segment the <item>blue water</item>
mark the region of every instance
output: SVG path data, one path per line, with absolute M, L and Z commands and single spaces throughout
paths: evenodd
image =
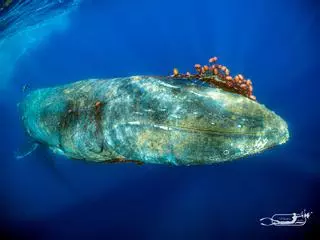
M 26 17 L 22 25 L 12 24 L 9 29 L 2 29 L 0 48 L 0 95 L 1 127 L 0 198 L 1 234 L 20 239 L 114 239 L 295 239 L 310 238 L 320 224 L 319 190 L 320 184 L 320 150 L 319 146 L 320 124 L 319 80 L 320 4 L 315 0 L 275 0 L 175 1 L 171 0 L 153 1 L 142 0 L 132 1 L 96 1 L 84 0 L 78 6 L 70 8 L 70 4 L 58 6 L 60 11 L 50 10 L 34 22 Z M 221 63 L 228 66 L 233 73 L 242 73 L 253 80 L 254 91 L 259 101 L 288 121 L 291 136 L 288 143 L 253 157 L 211 166 L 175 167 L 147 165 L 139 166 L 132 164 L 96 165 L 70 160 L 41 150 L 21 160 L 14 159 L 14 152 L 24 144 L 25 140 L 16 105 L 22 98 L 21 87 L 27 83 L 33 89 L 57 85 L 94 77 L 109 77 L 135 75 L 169 75 L 174 66 L 184 72 L 192 69 L 194 63 L 206 63 L 208 58 L 217 55 Z M 278 213 L 300 213 L 303 209 L 314 212 L 303 227 L 261 227 L 258 219 Z M 55 170 L 48 163 L 52 157 L 56 163 Z

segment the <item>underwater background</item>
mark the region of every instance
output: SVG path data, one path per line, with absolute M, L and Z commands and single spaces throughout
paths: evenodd
M 1 235 L 10 236 L 14 239 L 154 239 L 295 239 L 311 238 L 320 225 L 319 189 L 320 185 L 320 127 L 319 74 L 320 2 L 316 0 L 277 0 L 174 1 L 120 0 L 36 1 L 0 1 L 0 125 L 0 187 L 1 199 L 0 204 Z M 211 56 L 219 56 L 219 62 L 229 67 L 234 74 L 241 73 L 253 80 L 254 89 L 257 99 L 285 119 L 289 126 L 290 140 L 285 144 L 252 157 L 210 166 L 174 167 L 160 165 L 110 164 L 87 164 L 81 161 L 73 161 L 43 150 L 36 151 L 23 159 L 15 159 L 15 152 L 27 143 L 19 117 L 17 104 L 23 97 L 22 87 L 28 85 L 30 89 L 59 85 L 89 78 L 106 78 L 134 75 L 169 75 L 175 66 L 182 72 L 190 71 L 195 63 L 206 63 Z M 299 213 L 304 209 L 313 214 L 303 227 L 265 227 L 260 225 L 259 219 L 278 213 Z M 55 164 L 54 169 L 49 162 L 53 157 Z

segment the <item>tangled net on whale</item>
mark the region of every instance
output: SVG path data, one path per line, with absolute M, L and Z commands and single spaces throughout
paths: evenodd
M 176 68 L 173 69 L 173 75 L 169 76 L 172 78 L 187 79 L 197 79 L 203 81 L 221 88 L 227 91 L 237 93 L 249 98 L 255 102 L 256 98 L 253 94 L 253 90 L 252 81 L 249 79 L 245 79 L 243 75 L 239 74 L 233 77 L 230 75 L 230 71 L 226 66 L 222 65 L 216 63 L 218 59 L 217 57 L 213 57 L 209 59 L 209 64 L 201 66 L 200 64 L 195 64 L 194 67 L 197 73 L 191 74 L 189 71 L 184 74 L 179 73 L 178 69 Z

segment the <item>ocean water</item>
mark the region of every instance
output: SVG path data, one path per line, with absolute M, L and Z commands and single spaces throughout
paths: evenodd
M 11 1 L 13 5 L 0 11 L 0 129 L 1 134 L 0 157 L 0 206 L 1 234 L 14 239 L 251 239 L 310 239 L 320 225 L 319 189 L 320 185 L 320 150 L 319 146 L 320 124 L 319 78 L 320 4 L 315 0 L 277 0 L 175 1 L 120 0 L 116 1 L 89 0 L 75 1 Z M 137 75 L 169 75 L 175 66 L 182 72 L 192 70 L 194 63 L 206 63 L 211 56 L 219 56 L 219 62 L 229 67 L 233 73 L 242 73 L 253 81 L 254 91 L 259 101 L 288 121 L 290 140 L 285 144 L 257 155 L 234 161 L 208 166 L 176 167 L 156 165 L 114 164 L 98 165 L 75 161 L 40 150 L 22 159 L 15 159 L 14 154 L 17 149 L 24 147 L 26 141 L 17 107 L 24 95 L 21 89 L 26 84 L 32 89 L 70 83 L 81 79 Z M 312 214 L 304 226 L 298 227 L 261 226 L 258 219 L 278 213 L 299 213 L 304 209 Z M 49 164 L 54 159 L 55 167 Z

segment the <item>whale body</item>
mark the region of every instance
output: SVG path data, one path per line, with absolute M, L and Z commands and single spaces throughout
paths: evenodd
M 286 142 L 289 137 L 288 127 L 283 119 L 263 105 L 239 94 L 230 92 L 211 86 L 199 81 L 146 76 L 133 76 L 124 78 L 104 79 L 90 79 L 55 87 L 36 90 L 29 93 L 20 105 L 22 119 L 26 132 L 36 142 L 46 145 L 55 152 L 73 159 L 79 159 L 94 162 L 112 162 L 135 161 L 143 163 L 183 165 L 211 164 L 236 159 L 255 154 L 272 147 Z

